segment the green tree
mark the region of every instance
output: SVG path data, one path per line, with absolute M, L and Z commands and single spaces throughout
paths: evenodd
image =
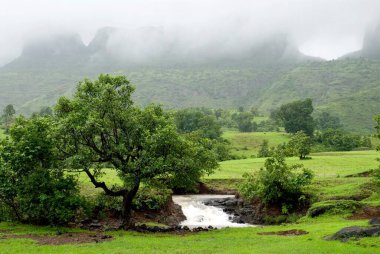
M 26 119 L 20 116 L 11 127 L 9 137 L 1 142 L 0 151 L 0 203 L 9 208 L 10 213 L 1 215 L 24 222 L 39 224 L 48 224 L 53 225 L 64 224 L 75 217 L 77 209 L 81 207 L 82 203 L 77 182 L 72 176 L 65 176 L 59 161 L 53 136 L 53 128 L 54 124 L 50 118 L 36 118 Z
M 14 119 L 14 115 L 16 112 L 12 104 L 9 104 L 4 108 L 2 117 L 3 119 L 5 131 L 8 132 L 11 125 Z
M 371 147 L 372 145 L 370 139 L 367 137 L 363 137 L 359 135 L 349 133 L 343 130 L 339 129 L 327 129 L 322 132 L 317 134 L 315 140 L 323 145 L 329 149 L 337 151 L 349 151 L 355 148 L 362 147 Z
M 260 147 L 257 157 L 261 158 L 262 157 L 270 157 L 272 154 L 272 152 L 270 148 L 269 149 L 269 145 L 268 140 L 263 140 L 262 145 L 261 143 Z
M 238 112 L 240 113 L 235 113 L 232 117 L 232 118 L 236 123 L 239 131 L 242 132 L 249 132 L 256 131 L 257 129 L 257 124 L 254 122 L 253 121 L 254 116 L 249 112 Z
M 301 100 L 282 105 L 279 109 L 276 110 L 271 113 L 271 117 L 281 123 L 284 127 L 286 132 L 291 133 L 295 133 L 299 131 L 302 131 L 311 137 L 313 135 L 315 124 L 313 119 L 311 115 L 313 111 L 312 99 L 307 99 L 303 101 Z
M 284 155 L 280 153 L 276 153 L 274 157 L 268 158 L 265 162 L 264 168 L 261 168 L 258 172 L 251 174 L 244 174 L 244 180 L 239 190 L 243 197 L 248 200 L 252 200 L 258 198 L 265 204 L 275 204 L 287 210 L 297 207 L 302 201 L 303 197 L 305 197 L 304 188 L 312 182 L 313 174 L 310 170 L 306 169 L 301 165 L 295 165 L 289 166 L 285 163 L 285 159 Z
M 106 195 L 115 197 L 122 196 L 122 205 L 123 227 L 127 228 L 132 225 L 131 216 L 132 202 L 142 182 L 145 186 L 153 185 L 158 183 L 173 187 L 192 187 L 199 179 L 201 175 L 211 173 L 218 165 L 214 153 L 206 148 L 202 141 L 208 143 L 207 139 L 193 140 L 186 135 L 179 134 L 173 120 L 158 106 L 152 105 L 142 109 L 134 105 L 131 98 L 134 88 L 124 76 L 100 75 L 96 81 L 85 80 L 79 83 L 77 90 L 72 99 L 61 97 L 56 106 L 56 114 L 58 118 L 58 136 L 61 145 L 60 149 L 66 158 L 66 167 L 84 171 L 94 186 L 103 190 Z M 103 171 L 114 170 L 124 184 L 117 186 L 111 186 L 99 178 Z
M 216 117 L 212 114 L 206 114 L 203 110 L 195 108 L 189 108 L 187 109 L 183 109 L 176 112 L 174 117 L 177 128 L 179 132 L 184 133 L 199 132 L 202 138 L 216 139 L 220 138 L 222 133 L 220 124 L 217 121 Z
M 305 159 L 308 154 L 310 154 L 312 143 L 312 142 L 311 138 L 302 131 L 298 131 L 298 132 L 292 135 L 291 139 L 286 146 L 286 149 L 288 149 L 288 154 L 295 156 L 297 156 L 301 159 Z

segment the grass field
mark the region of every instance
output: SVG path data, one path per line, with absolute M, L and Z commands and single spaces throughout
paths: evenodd
M 317 178 L 331 178 L 342 177 L 347 175 L 354 174 L 376 168 L 378 165 L 376 158 L 380 157 L 379 153 L 373 150 L 367 151 L 334 152 L 317 153 L 311 155 L 311 160 L 300 160 L 296 157 L 288 158 L 285 160 L 290 164 L 302 164 L 307 168 L 313 170 Z M 224 179 L 233 178 L 241 178 L 244 173 L 250 173 L 263 167 L 266 158 L 252 158 L 248 159 L 224 161 L 220 163 L 220 170 L 217 170 L 215 174 L 208 176 L 208 178 Z
M 321 217 L 317 219 L 305 219 L 299 223 L 277 226 L 258 227 L 238 229 L 226 229 L 203 233 L 182 235 L 162 234 L 143 234 L 119 231 L 110 233 L 114 238 L 113 242 L 91 243 L 75 245 L 62 245 L 58 246 L 46 245 L 40 245 L 29 239 L 14 239 L 0 240 L 0 254 L 22 254 L 26 253 L 35 254 L 60 253 L 95 254 L 150 253 L 290 253 L 298 254 L 327 253 L 380 253 L 380 242 L 378 238 L 369 238 L 343 243 L 336 241 L 327 241 L 322 238 L 333 233 L 344 227 L 355 225 L 366 225 L 366 221 L 350 221 L 337 217 Z M 24 226 L 11 226 L 5 223 L 0 223 L 0 230 L 9 230 L 13 233 L 55 234 L 56 230 L 52 228 L 47 228 Z M 259 232 L 269 232 L 286 230 L 299 229 L 305 230 L 309 234 L 298 236 L 288 236 L 258 235 Z
M 364 238 L 343 243 L 338 241 L 330 241 L 324 240 L 325 236 L 332 234 L 344 227 L 359 225 L 363 226 L 368 224 L 368 220 L 347 220 L 349 214 L 331 215 L 326 214 L 316 218 L 303 217 L 297 223 L 284 225 L 220 230 L 200 233 L 191 233 L 183 235 L 169 234 L 143 234 L 132 232 L 117 231 L 108 233 L 114 237 L 112 241 L 100 243 L 70 244 L 54 246 L 50 245 L 40 245 L 32 239 L 1 239 L 3 234 L 56 234 L 57 229 L 49 227 L 38 227 L 0 222 L 0 254 L 45 254 L 50 253 L 59 254 L 64 253 L 89 254 L 156 253 L 286 253 L 290 254 L 337 253 L 380 253 L 380 237 Z M 369 196 L 360 202 L 369 205 L 380 205 L 380 194 L 371 190 L 371 177 L 346 177 L 367 171 L 378 167 L 379 162 L 375 159 L 380 157 L 380 153 L 373 150 L 369 151 L 329 152 L 311 154 L 312 159 L 301 161 L 297 158 L 287 158 L 287 162 L 291 164 L 301 163 L 315 173 L 315 178 L 310 189 L 315 195 L 318 201 L 325 200 L 333 200 L 337 198 L 348 199 L 355 195 L 369 193 Z M 207 183 L 236 188 L 244 173 L 258 171 L 264 164 L 266 158 L 250 158 L 248 159 L 225 161 L 221 163 L 219 171 L 202 179 Z M 263 139 L 268 139 L 270 145 L 275 145 L 287 141 L 288 137 L 285 133 L 254 133 L 248 134 L 228 131 L 223 134 L 237 148 L 235 152 L 240 155 L 246 155 L 255 151 Z M 258 235 L 262 232 L 282 231 L 291 229 L 298 229 L 308 231 L 307 235 L 295 236 Z M 87 194 L 96 194 L 93 187 L 85 176 L 79 176 L 83 192 Z M 105 169 L 104 181 L 114 183 L 121 183 L 113 171 Z M 74 229 L 59 229 L 70 232 Z
M 230 141 L 231 145 L 231 153 L 235 155 L 242 156 L 249 158 L 253 156 L 255 157 L 259 150 L 260 146 L 264 140 L 268 140 L 269 146 L 276 146 L 282 143 L 289 141 L 290 138 L 288 134 L 280 132 L 257 132 L 245 133 L 229 130 L 224 132 L 222 137 Z

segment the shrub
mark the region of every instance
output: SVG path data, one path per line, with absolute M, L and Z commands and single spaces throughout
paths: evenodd
M 35 224 L 54 225 L 63 225 L 68 222 L 73 220 L 78 209 L 82 207 L 84 202 L 79 195 L 79 189 L 75 179 L 71 176 L 64 177 L 63 175 L 59 175 L 43 170 L 37 170 L 23 179 L 23 184 L 19 186 L 18 197 L 18 202 L 22 216 L 24 221 Z
M 160 188 L 144 187 L 139 190 L 133 203 L 134 208 L 137 210 L 143 210 L 141 211 L 150 210 L 158 210 L 165 206 L 168 202 L 171 196 L 172 192 L 170 189 Z
M 16 121 L 10 130 L 10 137 L 2 141 L 0 145 L 0 205 L 2 208 L 1 216 L 5 219 L 10 219 L 28 223 L 58 225 L 64 224 L 74 218 L 78 209 L 82 207 L 83 202 L 79 194 L 79 190 L 76 179 L 71 176 L 65 176 L 63 171 L 58 168 L 59 162 L 54 145 L 54 140 L 52 136 L 52 129 L 53 123 L 49 117 L 26 119 L 20 116 Z
M 262 145 L 261 143 L 260 147 L 257 157 L 261 158 L 264 157 L 269 157 L 273 154 L 270 148 L 269 147 L 268 142 L 267 140 L 263 140 Z
M 307 215 L 311 217 L 315 217 L 326 213 L 331 214 L 340 214 L 351 213 L 363 206 L 360 202 L 352 200 L 327 200 L 329 201 L 325 201 L 314 203 L 309 209 Z
M 247 200 L 251 200 L 258 198 L 265 204 L 276 204 L 287 210 L 286 213 L 290 211 L 305 202 L 307 199 L 303 188 L 310 184 L 314 174 L 309 170 L 300 165 L 287 166 L 284 156 L 280 153 L 276 153 L 274 157 L 268 158 L 265 162 L 265 166 L 256 173 L 252 174 L 245 174 L 243 183 L 240 187 L 240 194 Z M 294 171 L 296 170 L 301 171 L 297 173 Z
M 338 129 L 327 129 L 322 132 L 317 134 L 315 140 L 331 150 L 342 151 L 349 151 L 355 148 L 362 147 L 371 147 L 372 145 L 370 139 L 367 137 L 363 137 L 359 135 L 349 133 L 345 131 Z

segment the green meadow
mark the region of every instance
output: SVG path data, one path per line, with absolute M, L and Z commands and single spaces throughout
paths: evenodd
M 272 226 L 261 226 L 246 228 L 230 228 L 199 233 L 188 233 L 181 235 L 166 233 L 156 234 L 152 233 L 144 234 L 133 232 L 118 231 L 106 233 L 113 236 L 112 241 L 97 243 L 71 244 L 61 245 L 41 245 L 32 239 L 1 239 L 6 234 L 46 234 L 55 235 L 58 229 L 51 227 L 42 227 L 5 223 L 0 223 L 0 254 L 9 254 L 82 253 L 90 254 L 153 253 L 290 253 L 298 254 L 325 253 L 380 253 L 380 239 L 376 237 L 353 240 L 344 243 L 337 241 L 328 241 L 323 238 L 332 234 L 345 227 L 357 225 L 361 226 L 368 225 L 368 220 L 349 220 L 350 213 L 343 212 L 339 214 L 326 214 L 315 218 L 303 217 L 295 223 Z M 374 186 L 370 177 L 360 177 L 356 175 L 378 167 L 379 153 L 373 149 L 366 151 L 334 152 L 312 153 L 310 159 L 302 161 L 295 157 L 286 159 L 289 164 L 302 164 L 314 172 L 315 178 L 310 190 L 315 196 L 315 202 L 339 199 L 351 199 L 352 196 L 365 194 L 365 198 L 361 202 L 366 205 L 380 205 L 380 197 L 378 190 Z M 237 188 L 243 174 L 259 170 L 264 164 L 266 158 L 250 158 L 220 162 L 220 167 L 214 174 L 207 176 L 203 179 L 207 184 L 221 188 Z M 242 155 L 254 154 L 263 139 L 268 139 L 270 145 L 275 145 L 287 141 L 289 137 L 283 133 L 253 133 L 249 134 L 232 131 L 226 131 L 223 136 L 229 140 L 236 153 Z M 304 230 L 308 234 L 296 236 L 262 235 L 258 233 L 282 231 L 291 229 Z M 83 192 L 88 195 L 94 193 L 94 189 L 85 177 L 79 176 Z M 118 177 L 105 169 L 104 181 L 118 183 Z M 79 230 L 60 227 L 59 231 L 70 232 Z

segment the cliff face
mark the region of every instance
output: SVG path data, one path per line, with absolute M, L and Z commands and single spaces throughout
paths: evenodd
M 380 23 L 377 27 L 368 30 L 364 38 L 363 43 L 362 56 L 367 58 L 380 59 Z
M 380 24 L 376 26 L 368 29 L 367 30 L 363 39 L 363 45 L 361 50 L 354 52 L 348 54 L 341 57 L 341 59 L 354 58 L 364 58 L 378 60 L 380 59 Z

